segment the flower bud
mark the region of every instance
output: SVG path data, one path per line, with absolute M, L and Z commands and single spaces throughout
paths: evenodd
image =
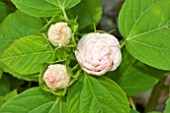
M 56 65 L 52 65 L 48 66 L 48 68 L 45 72 L 43 78 L 43 79 L 48 87 L 53 90 L 62 89 L 68 86 L 70 78 L 70 76 L 68 76 L 66 68 L 66 66 L 59 64 L 54 64 Z
M 104 74 L 109 71 L 113 71 L 119 66 L 122 59 L 121 55 L 120 46 L 118 40 L 113 36 L 109 34 L 91 33 L 82 37 L 78 43 L 77 48 L 77 49 L 75 52 L 76 57 L 83 70 L 90 74 L 99 76 Z
M 68 27 L 67 23 L 63 22 L 58 22 L 58 23 L 51 25 L 48 31 L 48 38 L 52 45 L 55 46 L 61 46 L 65 45 L 69 43 L 72 36 L 72 32 L 70 28 Z

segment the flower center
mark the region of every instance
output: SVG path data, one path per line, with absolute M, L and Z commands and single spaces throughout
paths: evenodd
M 49 77 L 49 81 L 50 83 L 54 83 L 56 80 L 54 76 L 55 75 L 50 75 Z
M 56 30 L 57 35 L 62 35 L 63 34 L 62 30 Z

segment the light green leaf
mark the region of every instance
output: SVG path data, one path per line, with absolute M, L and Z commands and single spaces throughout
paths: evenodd
M 166 103 L 166 107 L 164 113 L 170 113 L 170 92 L 169 93 L 169 98 Z M 170 91 L 170 87 L 169 90 Z
M 12 1 L 16 6 L 18 9 L 26 13 L 27 14 L 38 17 L 47 17 L 52 16 L 57 14 L 62 11 L 60 10 L 67 9 L 68 9 L 74 6 L 80 2 L 82 0 L 12 0 Z
M 14 113 L 47 113 L 68 113 L 63 110 L 63 109 L 67 109 L 66 108 L 65 104 L 66 105 L 64 100 L 60 99 L 57 97 L 38 88 L 32 88 L 27 90 L 15 97 L 11 99 L 4 104 L 1 109 L 0 108 L 1 113 L 5 113 L 9 112 Z
M 134 0 L 136 1 L 130 0 L 126 0 L 120 12 L 119 19 L 119 28 L 120 32 L 125 39 L 125 44 L 128 50 L 132 56 L 144 63 L 159 69 L 166 70 L 170 70 L 170 39 L 169 41 L 170 35 L 169 37 L 170 31 L 170 10 L 169 6 L 170 4 L 170 0 Z
M 5 72 L 10 73 L 13 77 L 24 80 L 29 81 L 38 81 L 38 78 L 37 78 L 39 74 L 40 73 L 30 74 L 21 74 L 16 72 L 15 70 L 11 69 L 5 65 L 4 64 L 0 64 L 2 65 Z
M 16 89 L 8 93 L 4 96 L 0 96 L 0 107 L 7 101 L 13 97 L 17 95 L 17 90 Z
M 0 27 L 0 56 L 4 51 L 4 50 L 12 44 L 14 40 L 15 40 L 21 37 L 29 35 L 38 33 L 41 27 L 42 27 L 42 23 L 40 19 L 32 17 L 22 13 L 23 12 L 17 11 L 13 13 L 6 17 L 4 21 L 2 23 Z
M 127 98 L 125 94 L 122 90 L 116 83 L 109 79 L 105 77 L 97 77 L 95 78 L 88 75 L 80 75 L 80 77 L 75 84 L 74 84 L 69 88 L 67 97 L 68 109 L 69 113 L 127 113 L 130 111 L 129 104 Z
M 97 25 L 97 24 L 101 18 L 102 13 L 102 9 L 101 2 L 100 0 L 81 0 L 81 2 L 77 5 L 68 11 L 68 12 L 71 18 L 72 17 L 78 17 L 77 23 L 78 21 L 79 25 L 79 30 L 87 31 L 88 29 L 88 31 L 93 29 L 94 28 L 94 24 Z
M 151 67 L 144 64 L 135 59 L 124 49 L 122 52 L 123 54 L 122 62 L 119 68 L 115 71 L 113 76 L 117 76 L 119 77 L 116 81 L 122 88 L 126 93 L 129 96 L 134 96 L 140 93 L 150 89 L 151 88 L 157 83 L 160 78 L 162 78 L 165 72 Z
M 9 69 L 4 68 L 4 71 L 9 71 L 11 70 L 17 73 L 25 75 L 25 77 L 29 78 L 29 75 L 32 74 L 38 73 L 40 71 L 41 65 L 42 64 L 46 62 L 51 62 L 52 60 L 53 51 L 51 47 L 48 43 L 47 39 L 46 39 L 42 36 L 35 35 L 31 35 L 29 36 L 23 37 L 17 40 L 8 48 L 6 50 L 2 55 L 0 60 L 5 67 L 6 65 Z M 21 76 L 16 75 L 16 77 L 20 78 Z

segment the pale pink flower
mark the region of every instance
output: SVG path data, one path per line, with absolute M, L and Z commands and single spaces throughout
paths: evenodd
M 43 79 L 48 87 L 53 90 L 62 89 L 68 86 L 70 78 L 70 76 L 68 76 L 67 72 L 66 67 L 65 65 L 57 64 L 53 65 L 48 66 L 48 68 L 45 72 L 43 78 Z
M 82 37 L 80 41 L 78 42 L 77 49 L 75 52 L 76 57 L 83 70 L 90 74 L 99 76 L 104 74 L 109 71 L 113 71 L 119 66 L 122 59 L 120 47 L 118 40 L 112 35 L 109 34 L 91 33 Z
M 61 46 L 65 45 L 69 43 L 72 36 L 72 32 L 70 28 L 71 27 L 68 27 L 67 23 L 63 22 L 58 22 L 58 23 L 51 25 L 48 31 L 48 38 L 52 45 L 55 46 Z

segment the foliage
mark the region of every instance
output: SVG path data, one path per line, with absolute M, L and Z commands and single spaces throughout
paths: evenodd
M 142 93 L 159 85 L 159 81 L 164 79 L 167 71 L 170 70 L 170 34 L 169 25 L 170 27 L 170 8 L 169 10 L 170 0 L 125 0 L 118 16 L 119 41 L 121 44 L 122 60 L 121 64 L 117 70 L 109 72 L 101 76 L 92 76 L 83 71 L 79 65 L 74 54 L 78 42 L 85 33 L 92 32 L 105 32 L 96 30 L 97 25 L 102 17 L 102 5 L 100 0 L 14 0 L 8 1 L 2 0 L 0 3 L 0 82 L 0 113 L 48 113 L 130 113 L 136 113 L 141 112 L 136 109 L 134 97 L 141 93 Z M 64 89 L 55 91 L 51 91 L 47 86 L 43 80 L 43 74 L 49 65 L 58 63 L 66 65 L 69 76 L 71 77 L 69 85 Z M 50 25 L 58 22 L 66 22 L 73 32 L 70 44 L 59 47 L 52 46 L 48 40 L 47 32 Z M 165 113 L 170 113 L 170 97 L 166 103 Z M 157 113 L 156 108 L 151 111 L 144 111 L 150 113 Z M 115 35 L 117 33 L 113 30 Z M 155 96 L 154 94 L 150 96 Z
M 169 99 L 168 99 L 166 104 L 166 108 L 164 112 L 165 113 L 169 113 L 170 111 L 170 92 L 169 94 Z

